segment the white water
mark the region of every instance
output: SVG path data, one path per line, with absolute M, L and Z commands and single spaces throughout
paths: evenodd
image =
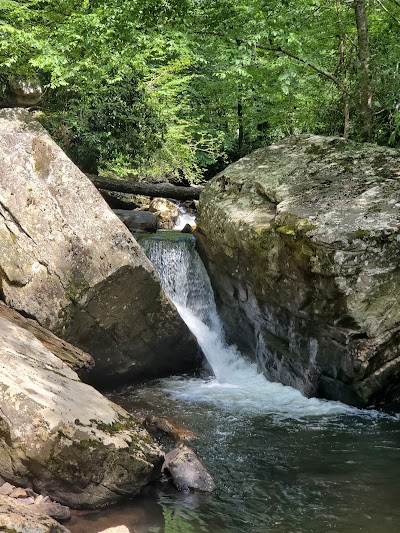
M 222 325 L 218 315 L 209 278 L 203 264 L 194 247 L 194 237 L 174 241 L 159 239 L 148 239 L 143 244 L 146 252 L 159 274 L 163 287 L 175 304 L 181 316 L 197 339 L 212 370 L 214 375 L 208 379 L 171 378 L 163 381 L 165 388 L 173 397 L 192 402 L 204 402 L 214 404 L 225 410 L 236 414 L 245 413 L 268 413 L 294 418 L 361 413 L 355 409 L 340 403 L 304 397 L 299 391 L 291 387 L 268 381 L 262 374 L 258 373 L 256 365 L 247 361 L 235 347 L 226 343 Z
M 177 230 L 181 230 L 186 226 L 184 225 L 188 224 L 191 226 L 195 226 L 195 214 L 192 213 L 188 211 L 183 207 L 178 205 L 179 215 L 176 224 L 173 229 Z

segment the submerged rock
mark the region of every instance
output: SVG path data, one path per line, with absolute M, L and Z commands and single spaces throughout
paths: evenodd
M 160 474 L 163 455 L 150 436 L 126 411 L 111 402 L 90 386 L 80 382 L 77 374 L 58 358 L 30 332 L 0 316 L 0 475 L 10 482 L 31 488 L 73 508 L 88 507 L 97 507 L 116 502 L 122 497 L 136 495 L 143 486 Z M 42 506 L 41 510 L 61 519 L 65 517 L 68 511 L 57 504 L 40 499 L 37 504 Z M 12 495 L 15 488 L 5 484 L 0 492 Z M 31 492 L 19 488 L 17 496 L 32 496 Z
M 185 490 L 196 490 L 204 492 L 212 492 L 215 487 L 214 481 L 201 462 L 193 450 L 185 444 L 181 444 L 166 455 L 163 470 L 170 473 L 174 484 L 180 489 Z
M 160 432 L 165 434 L 169 436 L 176 441 L 197 439 L 197 434 L 186 428 L 181 426 L 179 426 L 172 421 L 167 418 L 150 415 L 144 419 L 143 424 L 146 430 L 153 434 Z
M 69 529 L 63 526 L 45 514 L 37 513 L 34 511 L 33 506 L 27 506 L 13 499 L 6 496 L 0 496 L 0 530 L 12 533 L 69 533 Z
M 237 344 L 242 351 L 256 359 L 267 378 L 295 387 L 310 396 L 316 395 L 361 406 L 387 401 L 399 395 L 400 355 L 399 349 L 400 335 L 400 156 L 398 151 L 369 144 L 357 144 L 340 139 L 305 135 L 287 139 L 252 154 L 229 166 L 206 186 L 200 201 L 198 221 L 198 240 L 209 271 L 229 340 Z
M 37 320 L 40 325 L 92 354 L 96 363 L 92 379 L 108 384 L 113 381 L 161 376 L 184 371 L 195 366 L 198 350 L 196 341 L 165 294 L 151 264 L 129 231 L 107 205 L 88 178 L 73 164 L 42 127 L 24 109 L 0 109 L 0 290 L 3 300 L 10 306 Z

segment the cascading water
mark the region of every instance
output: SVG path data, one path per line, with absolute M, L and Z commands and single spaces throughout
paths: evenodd
M 359 410 L 337 403 L 305 398 L 297 390 L 267 381 L 234 347 L 227 345 L 216 309 L 211 286 L 204 267 L 195 251 L 195 240 L 190 234 L 160 232 L 150 238 L 146 236 L 142 244 L 159 273 L 163 285 L 202 347 L 214 374 L 205 379 L 173 378 L 153 381 L 142 386 L 132 385 L 115 392 L 111 398 L 134 414 L 164 416 L 188 427 L 200 436 L 193 444 L 218 486 L 212 496 L 183 491 L 171 492 L 168 484 L 163 483 L 155 496 L 145 496 L 126 505 L 82 518 L 75 526 L 68 523 L 71 533 L 95 533 L 106 528 L 123 524 L 131 531 L 144 532 L 238 533 L 249 532 L 303 533 L 339 531 L 349 533 L 398 533 L 400 520 L 400 468 L 399 419 Z
M 234 412 L 275 413 L 292 417 L 331 415 L 356 412 L 355 409 L 340 403 L 306 398 L 296 389 L 276 383 L 268 382 L 264 376 L 258 373 L 256 365 L 245 360 L 236 347 L 226 343 L 222 325 L 216 307 L 210 281 L 204 266 L 195 249 L 195 239 L 192 235 L 182 236 L 175 239 L 158 237 L 146 239 L 142 244 L 147 255 L 154 265 L 160 277 L 163 287 L 176 306 L 181 316 L 197 339 L 215 376 L 209 379 L 173 379 L 165 380 L 166 387 L 173 396 L 190 401 L 211 402 Z

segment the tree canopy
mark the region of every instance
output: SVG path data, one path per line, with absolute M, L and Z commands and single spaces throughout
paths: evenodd
M 288 135 L 306 132 L 341 135 L 398 146 L 400 142 L 400 3 L 396 0 L 218 0 L 211 2 L 204 0 L 0 0 L 0 63 L 3 82 L 11 77 L 38 78 L 46 89 L 42 105 L 44 122 L 56 138 L 84 170 L 153 176 L 170 175 L 193 181 L 209 176 L 223 165 L 260 146 Z

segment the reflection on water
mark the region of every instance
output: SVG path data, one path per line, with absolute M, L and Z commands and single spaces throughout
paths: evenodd
M 111 509 L 81 514 L 69 527 L 73 533 L 94 533 L 111 526 L 124 525 L 133 533 L 155 532 L 160 533 L 226 533 L 264 533 L 268 532 L 289 533 L 322 533 L 329 532 L 352 533 L 398 533 L 400 521 L 400 441 L 399 422 L 396 418 L 340 413 L 334 416 L 307 416 L 302 418 L 260 413 L 234 413 L 214 403 L 177 397 L 169 379 L 154 382 L 140 388 L 127 387 L 112 395 L 112 399 L 134 413 L 165 415 L 195 431 L 200 437 L 191 443 L 203 460 L 216 483 L 216 491 L 210 495 L 176 491 L 166 482 L 160 482 L 156 488 L 148 490 L 139 498 Z

